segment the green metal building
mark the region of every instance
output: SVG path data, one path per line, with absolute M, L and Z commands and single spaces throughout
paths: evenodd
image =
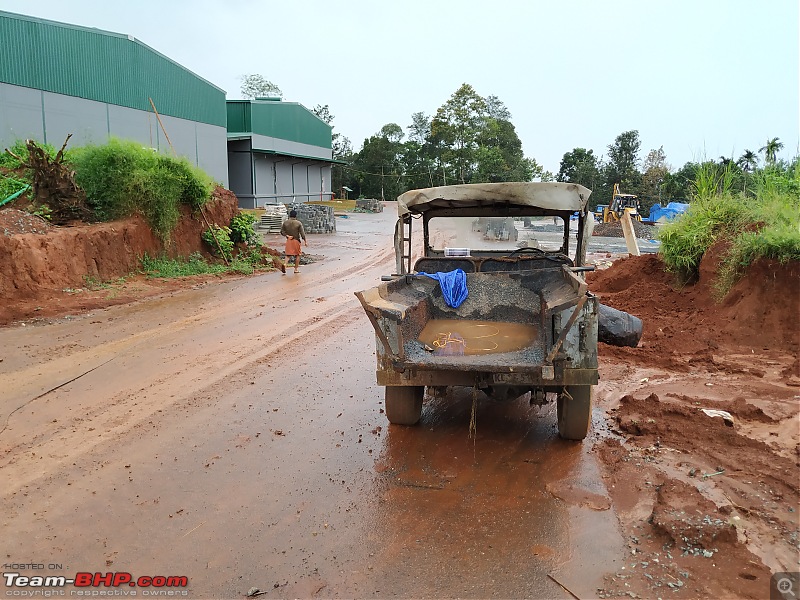
M 131 36 L 0 11 L 0 149 L 11 145 L 18 139 L 30 138 L 60 147 L 69 133 L 73 134 L 69 144 L 103 143 L 111 136 L 133 139 L 166 153 L 176 152 L 198 165 L 223 185 L 228 186 L 227 134 L 225 92 Z
M 238 196 L 241 208 L 256 208 L 267 204 L 284 203 L 288 204 L 331 199 L 331 165 L 335 162 L 332 158 L 332 128 L 301 104 L 283 101 L 279 98 L 260 98 L 253 100 L 233 100 L 227 102 L 228 169 L 231 190 Z

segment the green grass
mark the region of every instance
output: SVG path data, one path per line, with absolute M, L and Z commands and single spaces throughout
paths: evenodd
M 220 265 L 207 262 L 203 258 L 199 253 L 194 253 L 187 258 L 183 259 L 170 259 L 163 257 L 151 257 L 146 253 L 141 259 L 141 271 L 149 278 L 173 278 L 199 275 L 225 273 L 229 269 L 224 265 Z
M 313 201 L 307 202 L 310 204 L 332 207 L 335 211 L 348 212 L 353 212 L 357 201 L 353 199 L 346 200 L 342 199 L 343 200 Z
M 163 257 L 151 257 L 146 253 L 141 259 L 141 271 L 149 278 L 175 278 L 199 275 L 208 275 L 230 273 L 249 275 L 258 270 L 271 270 L 273 265 L 262 263 L 259 252 L 258 259 L 255 252 L 248 255 L 238 256 L 231 260 L 229 265 L 219 264 L 207 262 L 199 253 L 194 253 L 187 258 L 170 259 Z
M 755 186 L 752 195 L 731 192 L 724 172 L 700 171 L 695 182 L 695 196 L 687 212 L 676 221 L 663 227 L 660 232 L 661 254 L 667 268 L 684 281 L 691 281 L 697 277 L 700 262 L 705 252 L 718 241 L 728 241 L 728 248 L 722 258 L 714 285 L 717 295 L 722 298 L 741 277 L 752 263 L 759 259 L 773 259 L 783 263 L 792 260 L 800 260 L 800 160 L 795 159 L 792 165 L 780 167 L 770 167 L 759 172 L 754 176 Z
M 1 201 L 25 188 L 25 187 L 29 185 L 28 182 L 16 177 L 9 175 L 6 176 L 0 175 L 0 201 Z

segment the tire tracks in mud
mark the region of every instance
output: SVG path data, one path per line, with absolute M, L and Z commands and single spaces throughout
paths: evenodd
M 331 266 L 319 263 L 324 268 L 287 295 L 285 286 L 270 286 L 266 296 L 254 280 L 233 285 L 233 293 L 250 286 L 234 303 L 214 295 L 207 303 L 212 309 L 201 306 L 197 312 L 163 326 L 153 326 L 120 339 L 116 339 L 7 374 L 0 375 L 0 388 L 14 389 L 14 398 L 5 404 L 10 425 L 0 438 L 0 465 L 12 483 L 6 490 L 7 498 L 47 478 L 66 479 L 74 469 L 91 471 L 104 467 L 97 458 L 138 430 L 156 428 L 178 406 L 202 408 L 210 403 L 198 398 L 214 398 L 246 384 L 255 366 L 291 360 L 291 348 L 305 340 L 328 336 L 361 318 L 361 308 L 352 292 L 376 283 L 370 279 L 362 284 L 360 279 L 393 258 L 393 253 L 380 250 L 365 255 L 362 262 L 335 274 L 337 281 L 332 287 Z M 241 324 L 260 319 L 266 313 L 268 322 L 256 331 L 252 327 L 245 337 L 227 336 L 214 348 L 209 341 L 199 354 L 186 343 L 221 320 L 234 319 Z M 147 362 L 159 365 L 152 378 L 113 390 L 115 377 L 108 369 L 140 372 L 146 376 Z M 301 294 L 307 301 L 303 307 L 303 320 L 279 322 L 280 316 L 292 311 Z M 27 406 L 36 401 L 37 416 L 10 413 L 20 405 Z M 272 312 L 264 308 L 272 302 L 280 308 Z M 315 294 L 332 291 L 336 294 L 314 298 Z M 152 323 L 168 320 L 157 314 Z M 174 347 L 187 350 L 174 354 Z M 73 327 L 87 326 L 76 321 Z

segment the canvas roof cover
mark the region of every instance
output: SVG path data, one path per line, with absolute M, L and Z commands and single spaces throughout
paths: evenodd
M 495 183 L 467 184 L 435 187 L 408 191 L 398 197 L 398 217 L 410 213 L 420 214 L 431 208 L 458 208 L 504 206 L 527 206 L 560 211 L 583 211 L 587 204 L 591 191 L 580 184 L 553 182 L 505 182 Z

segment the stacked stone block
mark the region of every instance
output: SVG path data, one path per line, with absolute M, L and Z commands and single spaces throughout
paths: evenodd
M 360 198 L 356 200 L 356 208 L 360 210 L 373 213 L 377 213 L 382 212 L 384 207 L 382 201 L 372 198 Z
M 290 207 L 297 212 L 297 217 L 303 224 L 306 234 L 336 233 L 336 226 L 333 208 L 329 206 L 309 204 L 294 204 Z

